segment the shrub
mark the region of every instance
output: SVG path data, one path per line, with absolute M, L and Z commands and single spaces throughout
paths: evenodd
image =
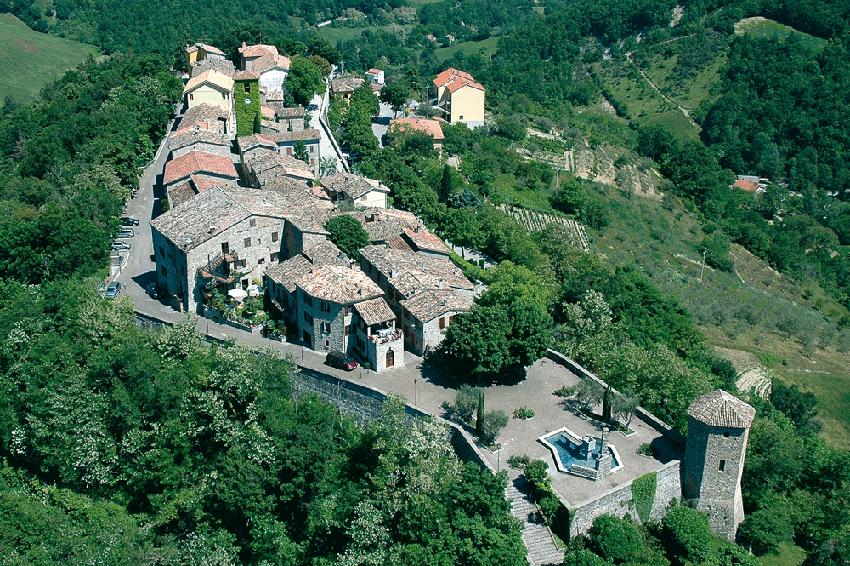
M 553 394 L 559 397 L 567 398 L 572 397 L 576 392 L 576 388 L 573 386 L 564 386 L 553 392 Z
M 463 422 L 471 423 L 479 401 L 479 389 L 468 385 L 463 385 L 457 390 L 454 404 L 444 403 L 443 408 L 452 416 L 457 418 Z
M 479 417 L 480 425 L 478 428 L 479 432 L 479 440 L 486 445 L 494 445 L 499 433 L 508 424 L 508 417 L 505 411 L 498 411 L 490 411 Z
M 632 496 L 638 516 L 643 523 L 647 523 L 650 520 L 652 507 L 655 496 L 657 484 L 657 478 L 655 472 L 650 472 L 635 479 L 632 484 Z
M 345 215 L 341 215 L 330 219 L 325 225 L 325 229 L 329 232 L 329 239 L 344 253 L 351 259 L 357 258 L 359 254 L 359 250 L 369 244 L 369 237 L 362 225 L 353 217 Z
M 527 407 L 521 407 L 514 412 L 514 416 L 519 419 L 526 420 L 532 419 L 535 415 L 534 410 Z
M 706 236 L 703 240 L 701 248 L 705 255 L 705 260 L 707 264 L 723 271 L 732 271 L 734 265 L 729 254 L 730 250 L 730 242 L 728 237 L 718 231 Z
M 688 561 L 696 564 L 706 560 L 710 551 L 712 536 L 707 516 L 699 511 L 680 505 L 674 505 L 668 511 L 662 523 L 661 535 L 668 552 L 668 556 L 675 558 L 680 565 Z
M 508 465 L 515 469 L 523 469 L 530 461 L 529 456 L 525 454 L 515 454 L 508 458 Z
M 567 552 L 564 557 L 563 566 L 608 566 L 609 562 L 605 560 L 591 551 L 586 549 L 575 549 Z
M 654 451 L 650 443 L 643 443 L 636 449 L 637 454 L 650 457 L 655 457 Z
M 640 526 L 630 520 L 608 515 L 603 515 L 595 519 L 588 535 L 589 548 L 602 557 L 618 564 L 623 563 L 635 563 L 636 558 L 645 554 L 648 550 Z

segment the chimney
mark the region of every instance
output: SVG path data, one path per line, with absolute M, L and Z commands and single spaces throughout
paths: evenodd
M 242 45 L 242 47 L 243 49 L 247 47 L 246 41 L 245 43 L 243 40 Z

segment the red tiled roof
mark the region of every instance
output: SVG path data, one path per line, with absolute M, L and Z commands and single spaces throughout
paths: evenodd
M 367 74 L 376 75 L 380 74 L 382 71 L 378 69 L 372 68 L 367 71 Z
M 291 63 L 290 57 L 282 56 L 277 56 L 265 55 L 253 61 L 250 66 L 253 71 L 261 74 L 274 68 L 279 68 L 283 70 L 289 70 Z
M 198 151 L 191 151 L 166 163 L 163 178 L 163 184 L 167 185 L 197 173 L 207 173 L 235 179 L 237 175 L 234 165 L 229 157 Z
M 233 76 L 234 81 L 241 80 L 259 80 L 259 74 L 252 70 L 245 70 L 243 71 L 237 71 Z
M 450 254 L 450 250 L 446 244 L 438 237 L 429 231 L 423 226 L 418 226 L 414 228 L 405 228 L 403 231 L 404 237 L 410 241 L 414 245 L 417 250 L 431 251 L 447 255 Z
M 211 69 L 191 78 L 186 84 L 183 91 L 185 94 L 197 88 L 203 84 L 209 84 L 226 91 L 232 92 L 233 88 L 233 78 L 224 73 Z
M 474 82 L 474 78 L 468 73 L 453 68 L 449 68 L 438 74 L 433 81 L 436 87 L 440 87 L 444 86 L 455 78 L 458 77 L 464 77 Z
M 449 92 L 453 93 L 460 89 L 465 87 L 469 87 L 483 91 L 485 90 L 483 86 L 479 83 L 470 78 L 462 77 L 456 77 L 446 84 L 446 89 L 447 88 Z
M 444 140 L 444 135 L 439 122 L 433 119 L 410 117 L 393 119 L 390 126 L 402 130 L 411 129 L 425 133 L 432 136 L 435 141 L 439 141 Z
M 737 179 L 733 185 L 734 187 L 739 188 L 745 191 L 750 192 L 755 192 L 759 189 L 759 184 L 754 182 L 743 179 Z
M 204 192 L 215 186 L 220 186 L 223 184 L 221 179 L 212 178 L 204 175 L 191 175 L 190 178 L 197 192 L 200 193 Z
M 200 48 L 209 53 L 220 55 L 225 55 L 223 51 L 213 46 L 207 44 L 201 43 L 197 43 L 193 45 L 186 48 L 187 52 L 191 52 L 196 51 Z
M 245 45 L 243 43 L 243 46 L 239 48 L 239 52 L 243 57 L 248 58 L 267 56 L 277 57 L 279 53 L 276 46 L 267 44 Z

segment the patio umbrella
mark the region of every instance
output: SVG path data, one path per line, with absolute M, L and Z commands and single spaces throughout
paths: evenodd
M 238 301 L 244 300 L 248 295 L 246 291 L 240 288 L 236 288 L 228 291 L 228 296 L 229 296 Z

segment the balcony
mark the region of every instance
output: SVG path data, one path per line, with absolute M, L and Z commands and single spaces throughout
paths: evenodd
M 402 339 L 403 334 L 401 329 L 393 329 L 388 329 L 382 330 L 375 334 L 369 336 L 370 341 L 376 344 L 384 344 Z

